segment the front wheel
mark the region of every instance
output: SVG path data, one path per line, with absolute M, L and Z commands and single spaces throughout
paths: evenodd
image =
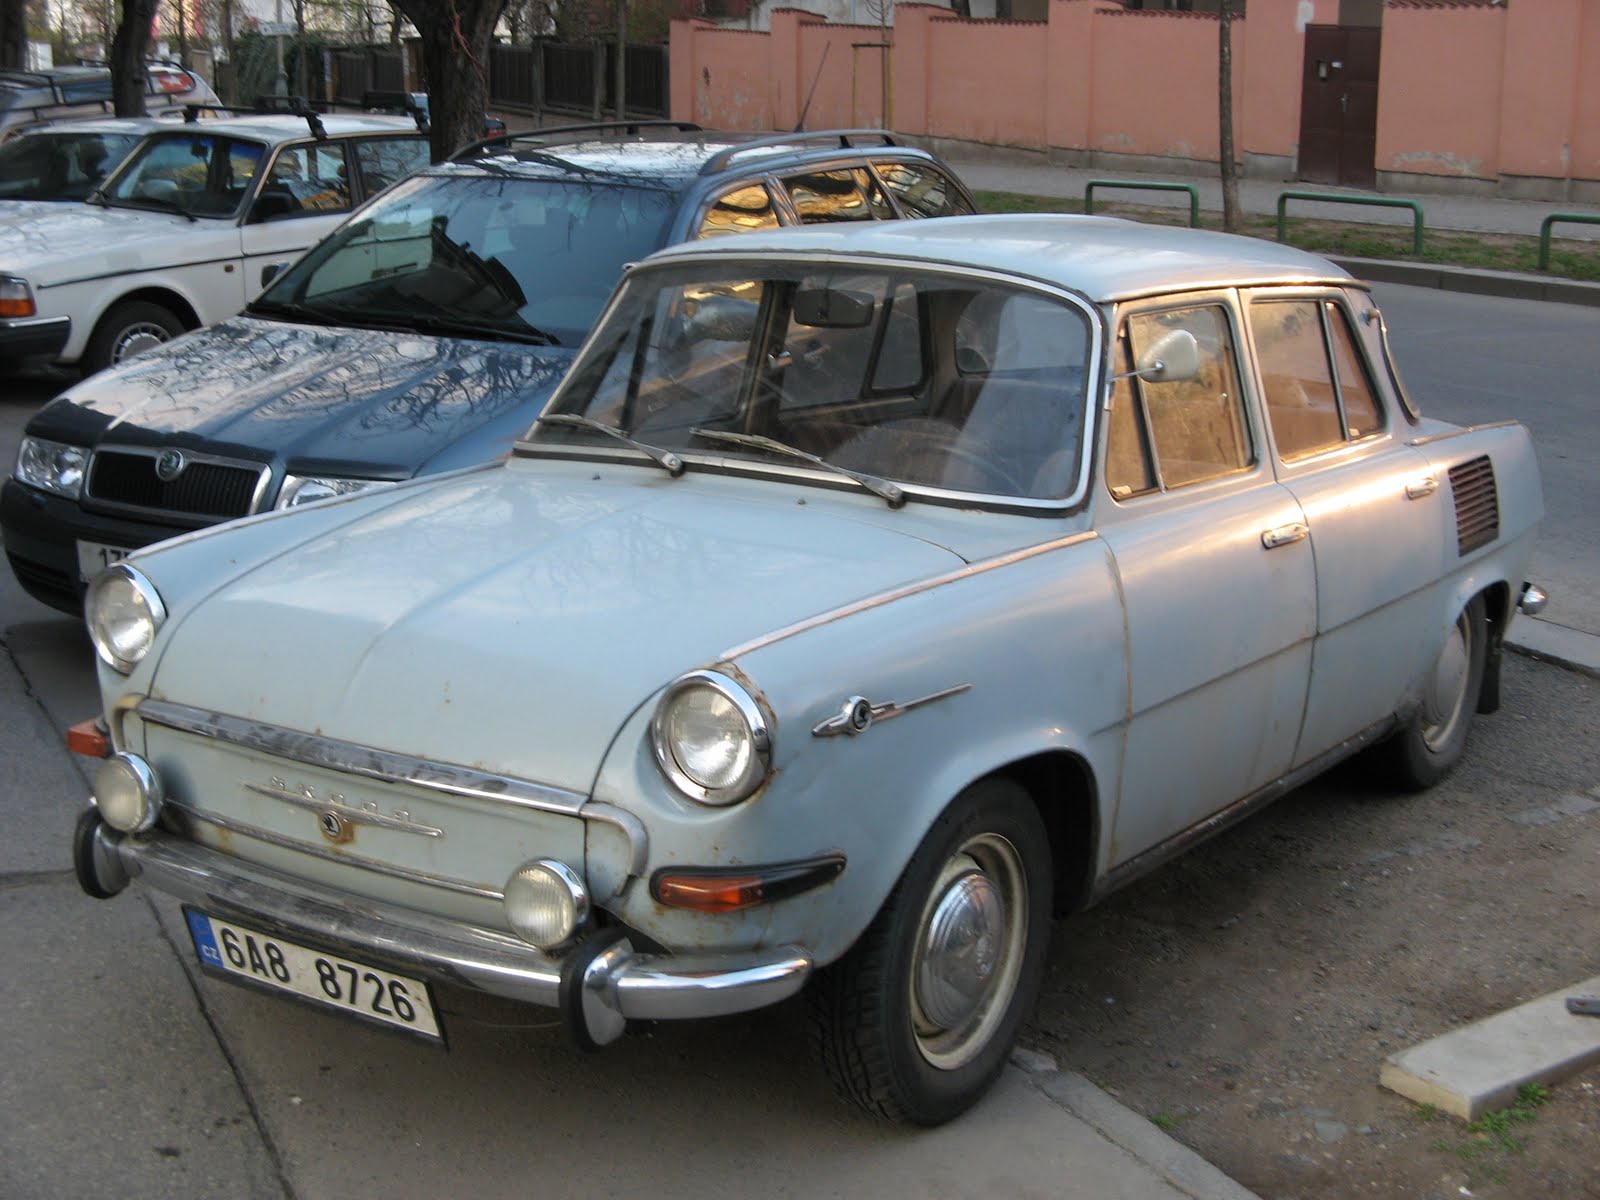
M 87 344 L 81 364 L 85 373 L 92 373 L 120 363 L 136 355 L 172 339 L 184 331 L 184 325 L 177 315 L 162 305 L 146 300 L 127 300 L 114 305 L 102 316 Z
M 1048 941 L 1052 867 L 1047 831 L 1029 795 L 1015 783 L 994 778 L 971 786 L 956 799 L 928 832 L 877 917 L 847 954 L 819 974 L 808 993 L 813 1047 L 839 1090 L 863 1108 L 889 1118 L 931 1127 L 954 1118 L 980 1098 L 998 1076 L 1039 988 Z
M 1398 785 L 1413 791 L 1430 787 L 1443 779 L 1462 757 L 1482 686 L 1488 640 L 1488 629 L 1484 599 L 1477 595 L 1463 609 L 1449 631 L 1437 657 L 1424 680 L 1419 708 L 1382 748 L 1392 777 Z

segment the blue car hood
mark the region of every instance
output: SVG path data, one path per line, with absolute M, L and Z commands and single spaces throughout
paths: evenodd
M 97 440 L 168 446 L 392 478 L 491 458 L 531 424 L 573 357 L 576 349 L 409 333 L 302 325 L 240 317 L 173 341 L 87 380 L 54 403 L 79 410 L 54 416 L 50 425 L 105 424 Z M 476 430 L 491 435 L 478 451 L 456 460 L 448 451 Z

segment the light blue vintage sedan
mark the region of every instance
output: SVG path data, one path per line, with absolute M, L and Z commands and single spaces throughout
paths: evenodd
M 933 1125 L 972 1105 L 996 1077 L 1037 992 L 1052 917 L 1087 904 L 1348 755 L 1370 749 L 1404 788 L 1431 785 L 1461 757 L 1474 714 L 1495 709 L 1507 624 L 1544 598 L 1523 576 L 1543 502 L 1527 431 L 1514 421 L 1463 429 L 1421 417 L 1401 387 L 1369 292 L 1325 260 L 1258 241 L 1088 217 L 984 217 L 763 233 L 664 251 L 631 270 L 550 406 L 509 460 L 187 536 L 141 552 L 96 578 L 88 600 L 110 740 L 75 841 L 82 886 L 109 897 L 135 878 L 183 900 L 199 961 L 212 971 L 433 1039 L 444 1034 L 429 984 L 438 980 L 555 1007 L 580 1045 L 609 1043 L 628 1022 L 749 1010 L 807 990 L 822 1060 L 845 1093 L 872 1112 Z

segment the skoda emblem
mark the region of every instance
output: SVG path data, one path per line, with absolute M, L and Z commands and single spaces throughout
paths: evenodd
M 170 482 L 177 478 L 184 470 L 188 464 L 187 460 L 181 451 L 174 449 L 165 449 L 157 458 L 155 464 L 155 473 L 158 479 L 164 482 Z
M 338 813 L 327 811 L 321 814 L 319 820 L 321 831 L 327 839 L 337 842 L 348 840 L 348 826 Z

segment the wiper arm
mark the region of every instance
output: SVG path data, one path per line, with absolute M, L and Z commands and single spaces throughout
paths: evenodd
M 482 338 L 504 337 L 539 345 L 560 346 L 560 341 L 555 336 L 525 323 L 523 328 L 488 322 L 482 323 L 441 317 L 429 314 L 416 314 L 405 318 L 406 322 L 419 331 Z
M 694 428 L 690 434 L 709 440 L 763 449 L 776 454 L 805 461 L 854 480 L 867 490 L 887 501 L 892 508 L 898 508 L 905 504 L 906 495 L 902 488 L 888 480 L 834 464 L 819 456 L 765 436 L 700 428 Z
M 685 469 L 684 461 L 676 454 L 635 440 L 617 427 L 577 414 L 548 414 L 538 418 L 536 424 L 558 424 L 594 430 L 620 441 L 650 458 L 674 477 L 682 475 Z
M 171 199 L 145 196 L 140 198 L 140 203 L 125 205 L 126 207 L 141 208 L 167 212 L 182 216 L 191 223 L 198 223 L 198 218 L 184 206 Z
M 325 313 L 298 302 L 274 301 L 258 299 L 245 306 L 245 313 L 252 316 L 285 317 L 301 323 L 324 326 L 341 325 L 345 323 Z

